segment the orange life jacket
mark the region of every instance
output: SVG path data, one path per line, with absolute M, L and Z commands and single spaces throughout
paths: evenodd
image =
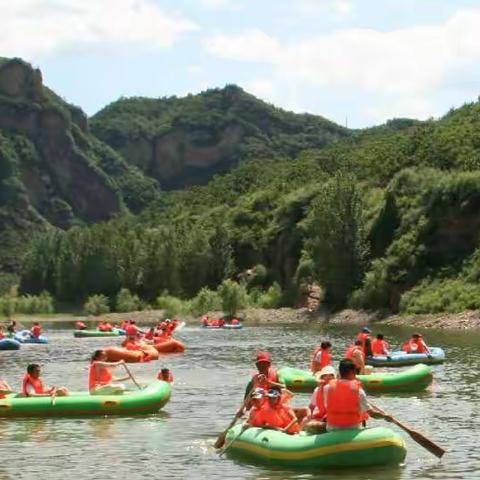
M 240 322 L 238 319 L 234 318 L 233 320 L 232 318 L 231 324 L 234 325 L 238 325 Z
M 326 414 L 326 409 L 324 401 L 324 388 L 326 384 L 322 383 L 316 390 L 316 394 L 315 398 L 316 408 L 315 413 L 311 417 L 317 420 L 322 420 L 325 418 Z
M 75 324 L 75 326 L 77 330 L 81 330 L 86 329 L 86 327 L 85 323 L 81 321 L 77 321 Z
M 40 336 L 42 332 L 41 327 L 38 325 L 34 325 L 33 327 L 32 325 L 31 332 L 32 336 L 36 337 L 36 338 L 40 337 Z
M 33 378 L 30 374 L 26 373 L 23 378 L 22 385 L 22 392 L 25 396 L 29 396 L 27 389 L 28 384 L 32 385 L 36 394 L 42 394 L 46 393 L 44 385 L 41 379 L 42 378 Z
M 318 368 L 317 372 L 318 371 L 325 367 L 325 366 L 332 365 L 333 361 L 333 359 L 331 353 L 325 350 L 322 350 L 321 347 L 317 347 L 314 352 L 312 356 L 311 365 L 311 370 L 312 372 L 316 371 L 315 368 Z M 315 359 L 319 353 L 321 353 L 320 360 L 320 366 L 316 367 L 314 364 Z
M 326 409 L 327 413 L 327 423 L 332 426 L 345 428 L 350 427 L 354 427 L 361 423 L 363 418 L 360 412 L 360 387 L 357 380 L 332 380 L 329 384 Z
M 267 404 L 262 408 L 260 408 L 255 419 L 259 424 L 259 426 L 264 426 L 276 428 L 284 428 L 289 425 L 294 417 L 294 413 L 290 407 L 279 402 L 275 407 L 273 407 Z M 291 434 L 299 432 L 301 430 L 297 422 L 286 431 Z
M 351 345 L 347 350 L 345 354 L 345 358 L 354 361 L 355 365 L 357 369 L 362 367 L 362 365 L 358 363 L 358 360 L 356 359 L 356 355 L 354 358 L 354 353 L 358 350 L 361 354 L 363 361 L 365 360 L 365 354 L 362 347 L 357 345 Z
M 264 426 L 263 415 L 262 411 L 265 407 L 265 403 L 263 402 L 257 406 L 253 406 L 250 410 L 248 419 L 248 423 L 254 427 L 260 427 Z
M 403 350 L 407 353 L 425 353 L 427 352 L 427 348 L 425 342 L 421 339 L 416 340 L 412 338 L 404 344 Z
M 0 339 L 4 339 L 6 337 L 3 331 L 0 331 Z
M 95 387 L 110 384 L 112 380 L 112 375 L 109 369 L 105 367 L 96 368 L 96 363 L 95 361 L 90 364 L 89 370 L 89 390 L 95 389 Z
M 168 373 L 168 377 L 166 378 L 164 378 L 161 371 L 160 371 L 157 376 L 157 379 L 160 380 L 170 383 L 172 383 L 174 380 L 173 376 L 171 372 Z
M 374 339 L 376 340 L 373 340 L 371 345 L 372 347 L 372 351 L 373 355 L 386 355 L 389 349 L 389 344 L 384 340 L 378 339 Z
M 267 381 L 263 381 L 259 379 L 260 374 L 259 373 L 255 374 L 252 378 L 252 389 L 261 388 L 267 390 L 271 387 L 269 382 L 273 382 L 277 383 L 279 382 L 277 370 L 271 367 L 270 367 L 266 376 Z
M 154 330 L 153 332 L 149 330 L 145 335 L 145 339 L 149 340 L 153 340 L 155 335 L 155 334 Z

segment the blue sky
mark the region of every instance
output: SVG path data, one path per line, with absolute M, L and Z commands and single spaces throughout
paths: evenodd
M 156 97 L 193 93 L 231 83 L 238 84 L 250 92 L 278 106 L 298 112 L 308 111 L 352 127 L 363 127 L 381 123 L 392 117 L 428 118 L 440 116 L 450 108 L 477 99 L 480 89 L 480 1 L 464 0 L 293 0 L 0 0 L 2 15 L 0 19 L 0 56 L 21 56 L 42 69 L 45 83 L 66 99 L 92 114 L 119 97 L 136 95 Z

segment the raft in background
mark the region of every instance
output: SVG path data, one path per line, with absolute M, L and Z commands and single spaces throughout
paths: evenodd
M 243 328 L 243 324 L 231 325 L 233 324 L 226 324 L 222 326 L 216 325 L 202 325 L 202 328 L 207 329 L 221 330 L 222 329 L 241 329 Z
M 380 367 L 397 367 L 414 365 L 419 363 L 426 364 L 442 364 L 445 360 L 445 352 L 440 347 L 430 347 L 430 356 L 425 353 L 417 354 L 407 353 L 403 351 L 398 351 L 392 352 L 390 360 L 386 355 L 376 356 L 366 357 L 365 364 Z
M 110 332 L 95 330 L 74 330 L 73 334 L 75 338 L 100 337 L 114 337 L 122 335 L 125 335 L 125 331 L 121 329 L 114 329 Z
M 158 353 L 183 353 L 185 350 L 185 345 L 180 341 L 173 338 L 166 339 L 162 339 L 156 338 L 154 346 Z
M 363 388 L 370 393 L 382 393 L 413 392 L 423 390 L 433 381 L 432 367 L 420 364 L 401 372 L 395 373 L 374 373 L 367 375 L 357 375 L 356 377 L 361 383 Z M 284 383 L 288 389 L 294 392 L 312 392 L 318 386 L 318 382 L 313 374 L 309 371 L 285 367 L 278 371 L 280 382 Z
M 2 338 L 4 339 L 0 339 L 0 351 L 9 350 L 9 351 L 16 350 L 20 349 L 21 343 L 15 340 L 16 339 L 8 338 Z
M 158 352 L 153 345 L 146 345 L 142 346 L 142 350 L 130 350 L 123 347 L 108 347 L 103 349 L 107 356 L 107 361 L 114 362 L 118 361 L 123 360 L 127 363 L 136 363 L 149 361 L 154 360 L 158 360 L 159 356 Z
M 237 425 L 228 431 L 226 438 L 226 446 L 232 442 L 227 452 L 240 455 L 272 465 L 292 467 L 360 467 L 377 466 L 402 463 L 406 455 L 406 448 L 404 440 L 394 432 L 386 428 L 372 428 L 357 430 L 340 430 L 317 435 L 290 435 L 279 431 L 256 428 L 249 428 L 241 433 L 243 425 Z
M 23 330 L 16 333 L 15 332 L 14 338 L 17 342 L 21 343 L 30 344 L 46 344 L 48 343 L 48 339 L 45 335 L 41 335 L 38 337 L 33 336 L 30 331 L 31 330 Z
M 171 394 L 171 387 L 169 383 L 159 380 L 155 380 L 145 388 L 120 395 L 91 395 L 87 392 L 71 392 L 69 396 L 62 397 L 58 396 L 53 403 L 51 397 L 26 397 L 15 394 L 9 395 L 0 400 L 0 418 L 5 417 L 63 417 L 105 415 L 123 415 L 156 413 L 169 401 Z

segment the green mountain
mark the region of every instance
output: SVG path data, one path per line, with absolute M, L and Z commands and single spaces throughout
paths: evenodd
M 225 173 L 241 160 L 250 159 L 267 159 L 297 156 L 300 151 L 309 148 L 322 147 L 333 140 L 349 136 L 349 131 L 321 117 L 307 114 L 296 114 L 276 108 L 254 97 L 236 86 L 228 86 L 222 89 L 215 89 L 182 98 L 173 97 L 156 99 L 142 98 L 121 99 L 109 105 L 94 116 L 91 122 L 92 132 L 118 152 L 130 163 L 140 168 L 143 172 L 159 181 L 163 189 L 169 189 L 207 183 L 216 173 Z
M 22 60 L 2 58 L 0 62 L 0 242 L 2 246 L 0 257 L 0 271 L 13 273 L 17 269 L 19 256 L 32 232 L 48 228 L 51 224 L 65 229 L 75 225 L 106 220 L 127 209 L 138 210 L 155 197 L 158 187 L 154 180 L 146 177 L 135 167 L 127 163 L 115 152 L 90 133 L 86 115 L 79 108 L 67 103 L 43 85 L 41 72 Z

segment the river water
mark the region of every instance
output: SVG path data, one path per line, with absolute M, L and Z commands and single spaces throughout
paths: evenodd
M 336 360 L 340 359 L 346 345 L 356 333 L 352 327 L 292 326 L 264 327 L 248 327 L 238 331 L 210 330 L 187 326 L 176 336 L 187 344 L 187 352 L 183 355 L 166 356 L 158 362 L 132 365 L 133 373 L 145 384 L 163 365 L 171 368 L 175 377 L 171 402 L 157 415 L 76 419 L 0 419 L 0 479 L 64 479 L 69 476 L 81 479 L 167 478 L 178 479 L 329 479 L 362 480 L 426 479 L 480 479 L 480 447 L 479 334 L 424 331 L 428 344 L 446 349 L 447 363 L 435 367 L 433 386 L 424 393 L 377 397 L 374 402 L 448 449 L 442 460 L 438 460 L 399 430 L 408 443 L 407 460 L 403 466 L 363 470 L 300 471 L 251 464 L 218 456 L 212 446 L 218 433 L 223 430 L 241 404 L 245 385 L 254 369 L 255 351 L 269 350 L 276 366 L 306 367 L 314 345 L 325 338 L 333 342 Z M 31 362 L 42 362 L 46 384 L 66 385 L 73 390 L 86 390 L 88 357 L 96 348 L 119 343 L 119 339 L 73 339 L 72 330 L 61 324 L 43 325 L 51 342 L 47 345 L 24 345 L 18 352 L 0 352 L 0 375 L 18 389 L 26 365 Z M 412 332 L 398 329 L 382 329 L 393 345 L 398 345 Z M 308 405 L 308 395 L 297 395 L 295 405 Z M 384 424 L 382 420 L 371 420 L 370 425 Z

